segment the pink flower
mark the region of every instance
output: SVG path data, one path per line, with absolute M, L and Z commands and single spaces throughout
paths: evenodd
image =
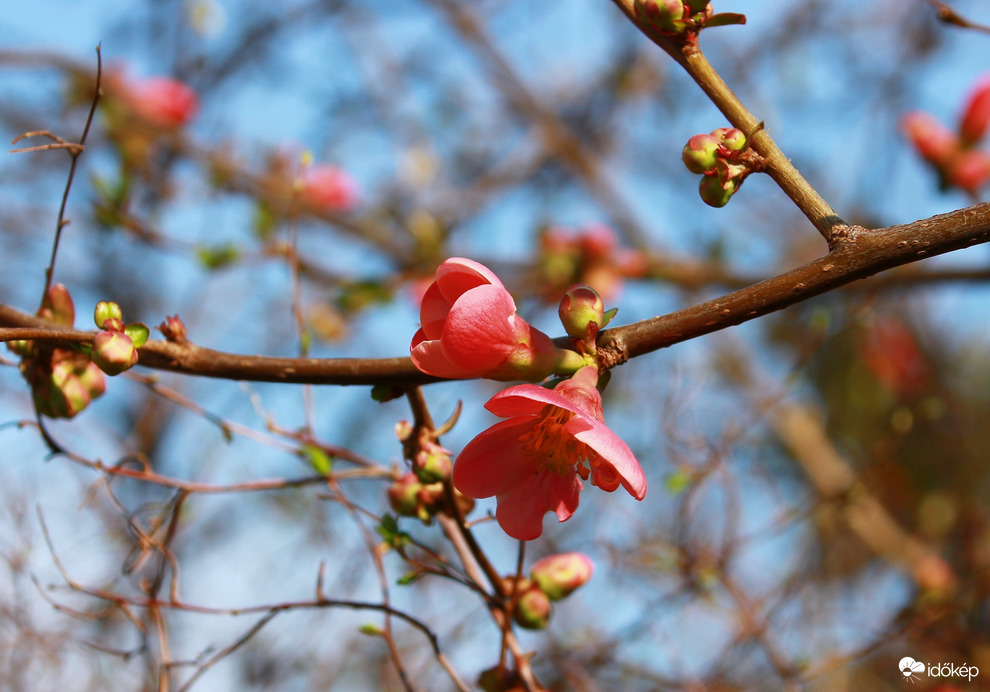
M 990 77 L 985 77 L 974 89 L 969 96 L 961 118 L 959 132 L 964 141 L 970 144 L 978 142 L 984 135 L 990 123 Z
M 584 479 L 610 493 L 622 485 L 638 501 L 646 495 L 646 481 L 642 469 L 627 445 L 606 426 L 603 420 L 600 394 L 596 388 L 598 373 L 593 366 L 586 366 L 551 390 L 532 384 L 516 385 L 496 394 L 485 406 L 496 415 L 507 419 L 480 434 L 465 447 L 455 462 L 453 481 L 458 490 L 471 498 L 497 497 L 496 519 L 507 534 L 519 540 L 531 540 L 541 536 L 543 515 L 553 511 L 561 522 L 569 519 L 577 509 Z
M 957 154 L 960 147 L 959 138 L 929 114 L 921 111 L 913 111 L 902 116 L 900 124 L 902 130 L 918 152 L 923 158 L 937 165 L 942 165 Z
M 150 124 L 159 127 L 169 129 L 181 127 L 190 121 L 198 109 L 198 98 L 190 88 L 178 80 L 166 77 L 152 77 L 131 83 L 123 82 L 120 96 L 137 115 Z
M 483 377 L 498 380 L 541 380 L 556 371 L 574 372 L 583 362 L 575 352 L 558 349 L 546 334 L 534 328 L 516 314 L 516 306 L 511 296 L 491 270 L 477 262 L 463 258 L 450 258 L 438 267 L 435 280 L 427 289 L 421 304 L 421 327 L 414 336 L 410 348 L 410 355 L 417 368 L 430 375 L 447 378 Z
M 358 187 L 354 180 L 344 171 L 336 167 L 324 165 L 311 168 L 303 175 L 302 197 L 305 201 L 317 208 L 338 212 L 348 211 L 356 205 L 358 198 Z

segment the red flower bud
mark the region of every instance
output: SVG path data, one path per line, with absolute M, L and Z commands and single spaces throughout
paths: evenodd
M 559 305 L 558 314 L 567 334 L 576 339 L 582 339 L 589 338 L 593 341 L 598 331 L 604 324 L 604 304 L 602 298 L 594 288 L 585 284 L 573 284 L 566 292 Z M 589 327 L 593 328 L 594 334 L 589 334 Z
M 923 158 L 938 165 L 943 164 L 953 157 L 960 148 L 960 143 L 957 137 L 932 116 L 920 111 L 913 111 L 906 114 L 901 118 L 900 125 L 902 130 L 918 152 Z
M 981 140 L 990 124 L 990 75 L 981 81 L 970 94 L 962 115 L 959 130 L 961 137 L 966 144 L 973 144 Z
M 530 576 L 544 594 L 552 601 L 563 599 L 588 582 L 592 577 L 594 565 L 590 558 L 581 553 L 573 552 L 548 556 L 540 560 L 533 565 Z
M 119 331 L 104 331 L 97 334 L 94 338 L 91 356 L 93 362 L 105 373 L 112 376 L 118 375 L 136 364 L 138 360 L 138 354 L 130 337 Z

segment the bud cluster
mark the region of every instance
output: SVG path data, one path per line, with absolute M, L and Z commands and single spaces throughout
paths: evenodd
M 741 131 L 735 128 L 719 128 L 708 134 L 699 134 L 691 137 L 682 150 L 682 160 L 690 172 L 703 175 L 699 185 L 699 192 L 703 201 L 711 207 L 724 207 L 751 172 L 762 170 L 764 160 L 757 153 L 749 148 L 749 138 Z
M 395 425 L 396 436 L 402 442 L 405 458 L 411 462 L 412 470 L 396 479 L 389 487 L 387 492 L 391 506 L 398 515 L 416 517 L 428 525 L 436 513 L 445 507 L 444 483 L 449 479 L 452 468 L 450 452 L 438 444 L 436 431 L 423 427 L 417 428 L 407 421 L 401 421 Z M 474 500 L 454 490 L 454 499 L 462 516 L 469 513 L 474 505 Z
M 124 325 L 120 306 L 113 302 L 99 301 L 94 311 L 94 323 L 103 330 L 94 337 L 91 355 L 92 362 L 108 375 L 115 376 L 127 370 L 137 363 L 138 359 L 137 349 L 147 341 L 149 334 L 148 328 L 140 323 Z
M 990 154 L 977 148 L 990 126 L 990 78 L 986 78 L 970 93 L 955 133 L 929 114 L 921 111 L 911 111 L 901 118 L 901 129 L 922 158 L 929 162 L 938 171 L 941 188 L 958 187 L 972 196 L 990 180 Z
M 573 552 L 548 556 L 538 561 L 532 566 L 529 577 L 506 577 L 503 584 L 507 594 L 515 599 L 514 620 L 522 627 L 529 629 L 544 629 L 547 625 L 552 611 L 552 602 L 562 600 L 589 581 L 593 573 L 594 566 L 592 560 L 581 553 Z
M 663 35 L 683 38 L 686 43 L 696 41 L 698 32 L 705 27 L 722 26 L 734 24 L 744 24 L 746 20 L 745 16 L 737 13 L 726 13 L 714 14 L 710 0 L 635 0 L 635 13 L 638 20 Z
M 105 376 L 86 354 L 71 349 L 53 348 L 41 342 L 27 341 L 8 342 L 8 348 L 22 358 L 19 367 L 21 374 L 30 385 L 35 406 L 40 414 L 53 418 L 72 418 L 86 408 L 91 402 L 105 392 Z M 63 327 L 73 327 L 75 313 L 72 298 L 67 288 L 61 284 L 54 284 L 49 289 L 37 314 L 41 317 Z

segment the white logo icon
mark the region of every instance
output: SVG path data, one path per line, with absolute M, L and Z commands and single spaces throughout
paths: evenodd
M 902 675 L 913 683 L 916 679 L 920 679 L 917 674 L 924 673 L 925 671 L 925 664 L 910 657 L 904 657 L 898 662 L 898 667 Z

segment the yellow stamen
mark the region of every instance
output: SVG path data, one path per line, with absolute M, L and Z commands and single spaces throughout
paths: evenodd
M 573 437 L 562 430 L 564 426 L 574 413 L 552 405 L 547 405 L 542 411 L 538 420 L 530 430 L 519 438 L 523 445 L 523 455 L 538 457 L 536 469 L 540 471 L 547 469 L 563 476 L 572 471 L 577 463 L 577 470 L 583 479 L 588 478 L 588 469 L 584 466 L 585 446 Z

